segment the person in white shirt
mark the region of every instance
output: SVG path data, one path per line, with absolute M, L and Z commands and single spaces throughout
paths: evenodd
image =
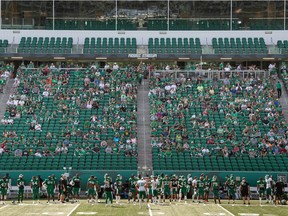
M 275 182 L 274 181 L 271 176 L 267 175 L 265 176 L 266 188 L 266 203 L 271 202 L 272 198 L 272 187 Z
M 38 131 L 42 131 L 41 126 L 38 122 L 35 126 L 35 130 Z
M 113 70 L 118 70 L 119 69 L 119 65 L 115 62 L 113 66 Z
M 44 98 L 45 97 L 48 97 L 49 95 L 49 93 L 46 89 L 43 93 Z
M 162 195 L 158 194 L 158 188 L 159 184 L 160 184 L 158 179 L 157 176 L 152 176 L 153 180 L 152 178 L 151 182 L 152 198 L 153 203 L 156 204 L 157 202 L 157 198 L 159 195 L 159 200 L 161 200 L 161 196 Z
M 37 151 L 34 155 L 37 157 L 42 157 L 42 155 L 39 151 L 38 149 Z
M 106 70 L 110 68 L 110 66 L 107 62 L 104 67 L 105 71 Z
M 197 186 L 197 177 L 195 176 L 192 182 L 192 186 L 193 190 L 194 190 L 192 194 L 193 194 L 192 197 L 192 202 L 194 202 L 194 200 L 197 195 L 197 188 L 196 190 Z
M 146 193 L 147 183 L 144 179 L 143 176 L 141 179 L 137 181 L 136 187 L 137 187 L 139 193 L 138 194 L 140 209 L 142 206 L 142 201 L 145 200 L 146 196 Z

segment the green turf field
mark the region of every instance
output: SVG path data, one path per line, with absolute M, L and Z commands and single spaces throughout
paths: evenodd
M 186 205 L 184 202 L 172 202 L 172 204 L 166 203 L 158 205 L 149 204 L 149 207 L 143 206 L 141 209 L 138 204 L 129 204 L 124 200 L 119 204 L 112 204 L 114 205 L 105 207 L 103 201 L 97 204 L 88 204 L 86 200 L 82 200 L 80 203 L 48 204 L 44 200 L 39 204 L 34 204 L 30 201 L 26 201 L 22 204 L 18 204 L 6 203 L 6 205 L 0 206 L 0 216 L 11 216 L 46 215 L 55 216 L 59 215 L 66 216 L 86 215 L 107 216 L 137 216 L 135 215 L 157 216 L 161 215 L 166 216 L 217 216 L 288 216 L 288 206 L 279 206 L 275 207 L 271 204 L 265 204 L 261 207 L 258 201 L 252 201 L 251 206 L 242 205 L 240 201 L 237 201 L 233 206 L 232 204 L 228 205 L 226 201 L 222 201 L 222 205 L 214 204 L 211 201 L 206 204 L 201 203 L 199 204 L 188 201 Z

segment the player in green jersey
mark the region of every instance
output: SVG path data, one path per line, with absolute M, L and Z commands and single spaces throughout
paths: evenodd
M 92 175 L 91 175 L 87 182 L 87 189 L 88 203 L 93 203 L 98 202 L 98 182 L 96 178 Z
M 122 191 L 123 184 L 122 179 L 122 177 L 119 173 L 116 178 L 116 203 L 118 204 L 120 202 Z
M 130 201 L 132 198 L 134 203 L 136 202 L 137 194 L 136 186 L 137 182 L 137 178 L 132 174 L 131 178 L 129 178 L 129 183 L 130 187 L 129 194 L 128 202 L 130 203 Z
M 73 197 L 74 201 L 79 201 L 80 197 L 81 180 L 80 176 L 78 173 L 72 178 L 71 183 L 71 184 L 73 188 L 72 193 L 73 193 Z
M 33 204 L 35 204 L 35 202 L 37 199 L 39 204 L 40 202 L 40 195 L 39 191 L 40 187 L 39 188 L 40 184 L 38 178 L 35 177 L 37 176 L 32 176 L 32 178 L 30 182 L 30 186 L 32 191 L 32 194 Z
M 172 199 L 171 194 L 172 183 L 169 178 L 168 175 L 165 175 L 165 177 L 163 181 L 162 182 L 163 199 L 164 203 L 166 198 L 168 199 L 169 198 L 171 204 Z
M 215 205 L 216 203 L 217 198 L 219 202 L 219 204 L 221 204 L 220 199 L 219 191 L 220 185 L 219 181 L 217 180 L 217 176 L 213 176 L 211 183 L 211 186 L 213 194 Z
M 188 181 L 187 181 L 184 176 L 180 176 L 178 183 L 179 191 L 179 203 L 182 199 L 183 198 L 185 202 L 186 204 L 187 202 L 187 197 L 188 187 L 187 189 L 188 185 Z
M 201 176 L 199 180 L 198 179 L 196 187 L 197 189 L 197 201 L 200 202 L 200 199 L 204 200 L 204 191 L 205 187 L 204 176 Z
M 24 195 L 25 181 L 23 178 L 23 176 L 24 175 L 20 174 L 18 180 L 17 178 L 18 193 L 17 200 L 18 198 L 18 203 L 23 202 Z
M 9 187 L 9 179 L 5 176 L 4 175 L 2 179 L 0 179 L 0 204 L 5 204 L 5 202 L 7 198 L 7 194 Z
M 55 199 L 54 201 L 55 197 L 54 191 L 55 189 L 55 183 L 51 176 L 48 176 L 48 178 L 44 180 L 43 185 L 44 189 L 45 188 L 47 192 L 47 199 L 48 199 L 47 203 L 51 203 L 50 202 L 51 197 L 54 203 Z
M 204 200 L 206 200 L 208 202 L 209 193 L 210 189 L 210 185 L 211 181 L 208 177 L 207 175 L 204 180 Z
M 235 181 L 233 177 L 233 176 L 229 178 L 228 177 L 225 183 L 228 190 L 228 204 L 230 204 L 230 200 L 232 199 L 233 201 L 233 205 L 235 202 L 235 198 L 236 186 L 237 186 Z
M 143 179 L 146 180 L 147 188 L 147 194 L 146 198 L 147 196 L 147 201 L 146 201 L 148 204 L 150 199 L 152 204 L 153 202 L 152 193 L 152 189 L 151 180 L 153 179 L 152 175 L 151 177 L 147 177 Z
M 266 198 L 265 197 L 266 184 L 264 180 L 260 177 L 258 181 L 257 182 L 257 191 L 259 195 L 259 200 L 261 206 L 262 204 L 262 199 Z

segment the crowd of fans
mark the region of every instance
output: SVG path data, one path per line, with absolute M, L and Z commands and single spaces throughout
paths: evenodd
M 27 66 L 23 64 L 18 68 L 13 87 L 15 89 L 8 99 L 5 116 L 1 121 L 1 137 L 0 154 L 7 153 L 19 156 L 35 155 L 37 157 L 50 156 L 71 152 L 76 156 L 98 153 L 115 154 L 123 154 L 131 156 L 137 156 L 137 142 L 136 135 L 137 111 L 136 96 L 139 79 L 142 79 L 142 68 L 129 65 L 122 70 L 115 62 L 114 66 L 107 64 L 103 70 L 93 64 L 85 66 L 74 64 L 62 66 L 48 65 L 43 65 L 39 68 L 35 68 L 31 61 Z
M 268 155 L 282 154 L 287 155 L 288 148 L 287 133 L 287 125 L 282 114 L 282 109 L 276 93 L 270 80 L 262 79 L 249 76 L 244 78 L 239 76 L 235 73 L 233 76 L 220 80 L 204 80 L 200 76 L 195 80 L 190 79 L 183 76 L 177 79 L 166 77 L 162 74 L 158 74 L 150 79 L 150 90 L 149 94 L 151 107 L 150 112 L 150 116 L 152 132 L 152 146 L 159 149 L 159 155 L 164 157 L 173 156 L 171 150 L 181 152 L 188 151 L 192 157 L 214 156 L 235 157 L 239 157 L 244 154 L 253 157 L 264 157 Z

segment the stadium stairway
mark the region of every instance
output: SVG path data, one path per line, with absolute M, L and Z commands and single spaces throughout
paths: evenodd
M 7 102 L 9 99 L 9 97 L 13 90 L 13 87 L 14 79 L 9 78 L 3 90 L 3 93 L 0 93 L 1 94 L 0 97 L 0 118 L 1 120 L 4 116 L 6 110 Z
M 142 85 L 138 88 L 137 101 L 137 123 L 138 145 L 138 170 L 139 174 L 144 175 L 151 175 L 152 173 L 152 156 L 151 151 L 152 153 L 151 138 L 151 131 L 149 114 L 150 108 L 149 100 L 148 96 L 149 90 L 149 80 L 143 80 Z

